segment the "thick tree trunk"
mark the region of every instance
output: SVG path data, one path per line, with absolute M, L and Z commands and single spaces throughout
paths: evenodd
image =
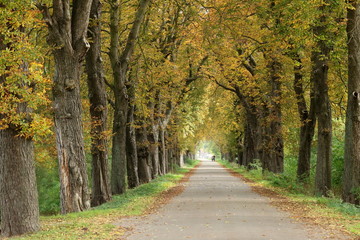
M 115 100 L 115 107 L 113 125 L 112 160 L 111 183 L 112 194 L 120 194 L 125 193 L 126 189 L 127 164 L 126 155 L 126 131 L 127 115 L 128 105 L 126 97 L 124 93 L 120 93 L 120 91 L 116 91 Z
M 269 116 L 264 120 L 268 123 L 265 124 L 265 134 L 263 137 L 264 140 L 263 145 L 263 158 L 262 156 L 263 169 L 275 173 L 279 173 L 283 172 L 284 164 L 284 147 L 282 133 L 282 123 L 281 100 L 281 81 L 280 76 L 282 67 L 280 62 L 276 60 L 272 60 L 268 66 L 270 70 L 270 81 L 271 87 L 269 107 L 263 112 L 268 112 Z
M 315 192 L 319 195 L 328 196 L 328 191 L 331 190 L 331 151 L 332 129 L 331 107 L 328 94 L 328 60 L 330 53 L 330 48 L 327 40 L 323 40 L 323 36 L 327 33 L 326 20 L 328 11 L 324 11 L 328 6 L 322 5 L 318 10 L 322 12 L 316 27 L 314 27 L 314 34 L 319 37 L 317 44 L 318 49 L 313 52 L 312 58 L 313 68 L 312 72 L 313 76 L 315 89 L 316 113 L 318 124 L 318 136 L 317 159 L 315 182 Z
M 39 218 L 39 212 L 34 160 L 34 154 L 33 143 L 31 139 L 26 139 L 21 137 L 17 137 L 18 133 L 11 129 L 0 130 L 0 189 L 1 235 L 7 237 L 36 231 L 40 229 Z
M 349 61 L 348 69 L 349 73 L 348 80 L 348 101 L 346 121 L 345 152 L 344 159 L 343 193 L 342 197 L 344 201 L 355 204 L 360 205 L 360 128 L 360 24 L 360 3 L 357 1 L 351 1 L 353 8 L 348 8 L 348 21 L 347 25 L 348 43 L 348 57 Z
M 30 138 L 19 137 L 22 129 L 11 124 L 7 126 L 0 125 L 0 162 L 0 236 L 8 237 L 38 231 L 40 227 L 39 218 L 38 194 L 37 190 L 35 170 L 33 140 Z M 17 112 L 14 114 L 26 114 L 24 121 L 28 121 L 28 114 L 33 110 L 28 107 L 27 101 L 22 103 L 16 103 Z M 0 56 L 3 50 L 8 49 L 12 49 L 13 42 L 4 41 L 5 36 L 0 33 Z M 0 75 L 0 88 L 9 89 L 6 82 L 6 75 Z M 28 72 L 28 64 L 24 62 L 19 66 L 25 76 Z M 6 14 L 8 10 L 13 14 L 13 9 L 6 9 L 5 3 L 0 3 L 0 10 Z M 18 82 L 9 84 L 17 84 L 19 88 L 27 85 L 23 82 L 18 75 Z M 2 23 L 7 25 L 9 31 L 13 31 L 13 27 L 12 23 Z M 8 99 L 1 93 L 1 101 L 7 103 Z M 14 93 L 15 99 L 21 100 L 23 96 Z M 0 114 L 0 121 L 9 116 Z M 7 70 L 12 66 L 1 65 Z M 20 27 L 19 32 L 25 32 L 24 28 Z M 13 94 L 5 90 L 6 94 Z M 4 108 L 0 112 L 3 112 Z
M 61 187 L 61 213 L 66 213 L 82 211 L 90 208 L 90 202 L 88 190 L 88 181 L 84 147 L 82 121 L 81 115 L 82 111 L 79 80 L 80 78 L 80 64 L 78 59 L 70 52 L 65 49 L 57 49 L 55 52 L 55 68 L 54 87 L 53 94 L 54 98 L 55 128 L 57 144 L 59 165 L 59 171 Z
M 308 180 L 310 176 L 310 164 L 311 150 L 312 142 L 314 134 L 316 119 L 314 107 L 315 105 L 315 100 L 313 91 L 313 87 L 310 95 L 310 108 L 308 111 L 306 101 L 304 95 L 303 82 L 303 76 L 301 72 L 302 68 L 302 63 L 300 58 L 297 55 L 294 59 L 296 62 L 294 68 L 294 90 L 296 95 L 298 111 L 301 124 L 300 130 L 299 151 L 298 156 L 297 175 L 297 179 L 301 182 Z
M 86 56 L 86 71 L 88 76 L 87 80 L 88 86 L 90 105 L 90 111 L 92 123 L 91 128 L 91 133 L 92 141 L 91 145 L 92 163 L 92 191 L 91 206 L 97 206 L 103 204 L 111 199 L 111 192 L 108 166 L 107 145 L 107 141 L 105 133 L 107 129 L 107 96 L 103 73 L 103 68 L 101 56 L 101 27 L 100 23 L 101 11 L 101 4 L 99 0 L 93 0 L 90 15 L 91 22 L 89 26 L 88 35 L 91 40 L 90 48 Z
M 90 200 L 88 190 L 88 183 L 84 147 L 82 123 L 81 117 L 82 113 L 80 91 L 80 71 L 84 56 L 89 47 L 86 37 L 86 33 L 88 28 L 89 16 L 92 0 L 79 0 L 70 5 L 69 1 L 54 1 L 52 15 L 46 5 L 37 5 L 44 15 L 44 19 L 48 25 L 49 33 L 48 40 L 50 44 L 55 46 L 53 49 L 55 64 L 54 84 L 53 88 L 55 129 L 58 154 L 61 191 L 61 213 L 65 213 L 81 211 L 90 208 Z
M 134 188 L 138 186 L 139 186 L 138 167 L 138 157 L 137 152 L 136 135 L 134 125 L 133 127 L 134 121 L 134 109 L 135 107 L 131 104 L 128 110 L 128 122 L 126 128 L 126 139 L 127 171 L 127 176 L 128 184 L 129 188 Z
M 136 130 L 137 147 L 138 163 L 138 173 L 140 185 L 141 184 L 147 183 L 151 181 L 151 170 L 150 155 L 147 137 L 147 132 L 145 127 L 143 127 Z
M 246 122 L 244 138 L 243 160 L 243 163 L 245 167 L 250 168 L 251 164 L 253 163 L 255 159 L 259 159 L 259 154 L 258 149 L 259 151 L 258 130 L 257 124 L 258 122 L 256 116 L 255 117 L 253 113 L 247 112 L 246 115 Z

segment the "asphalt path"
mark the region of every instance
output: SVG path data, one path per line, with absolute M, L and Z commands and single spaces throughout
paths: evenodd
M 334 239 L 325 231 L 294 221 L 288 213 L 279 210 L 270 204 L 270 200 L 253 192 L 249 186 L 241 180 L 233 176 L 217 163 L 204 160 L 185 184 L 185 189 L 183 193 L 175 197 L 167 204 L 154 213 L 144 217 L 138 217 L 121 220 L 118 225 L 132 229 L 126 240 L 181 240 L 185 239 L 202 240 L 272 240 L 295 240 Z

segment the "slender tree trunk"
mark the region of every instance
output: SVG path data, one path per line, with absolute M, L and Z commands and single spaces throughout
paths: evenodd
M 159 154 L 159 145 L 158 147 L 159 139 L 159 126 L 152 126 L 152 128 L 148 137 L 148 138 L 150 141 L 150 148 L 152 164 L 152 178 L 155 179 L 159 174 L 160 169 Z
M 355 204 L 360 205 L 360 23 L 360 3 L 354 0 L 350 2 L 354 8 L 347 8 L 348 14 L 347 32 L 348 36 L 348 56 L 349 62 L 348 68 L 349 72 L 348 81 L 348 101 L 346 121 L 345 151 L 344 158 L 344 166 L 343 189 L 342 197 L 344 201 Z
M 39 212 L 34 160 L 34 152 L 32 140 L 16 136 L 20 133 L 11 129 L 0 130 L 0 198 L 1 220 L 1 235 L 7 237 L 32 232 L 38 231 L 40 227 L 39 220 Z
M 111 186 L 112 194 L 123 194 L 126 190 L 126 127 L 128 106 L 128 102 L 125 83 L 126 81 L 126 77 L 127 65 L 122 65 L 120 61 L 119 49 L 120 49 L 119 41 L 120 35 L 119 31 L 120 17 L 120 0 L 112 0 L 110 4 L 110 57 L 111 65 L 113 73 L 114 83 L 112 89 L 114 93 L 114 114 L 113 127 L 112 150 Z
M 165 135 L 165 128 L 161 126 L 160 129 L 160 137 L 159 135 L 160 141 L 159 157 L 160 161 L 160 170 L 162 174 L 166 174 L 167 172 L 166 164 L 167 166 L 166 159 L 166 152 Z
M 299 151 L 298 158 L 297 175 L 297 179 L 301 182 L 308 180 L 310 176 L 310 167 L 311 147 L 314 134 L 316 119 L 314 107 L 315 105 L 315 100 L 313 91 L 313 87 L 311 90 L 310 99 L 310 108 L 308 111 L 306 101 L 304 95 L 303 82 L 303 76 L 301 72 L 302 68 L 302 64 L 301 60 L 298 55 L 294 59 L 296 62 L 294 68 L 294 90 L 296 95 L 298 111 L 300 119 L 301 125 L 300 130 Z
M 86 69 L 88 77 L 87 79 L 90 103 L 90 113 L 92 122 L 91 129 L 92 145 L 91 143 L 92 163 L 92 193 L 91 206 L 97 206 L 103 204 L 111 199 L 111 192 L 108 166 L 107 145 L 107 139 L 105 133 L 107 129 L 107 96 L 103 73 L 103 68 L 101 56 L 101 26 L 100 22 L 101 12 L 101 4 L 99 0 L 93 0 L 90 15 L 91 22 L 89 26 L 88 35 L 91 40 L 90 48 L 86 56 Z
M 328 94 L 328 61 L 330 53 L 330 48 L 327 40 L 323 40 L 327 30 L 327 24 L 326 20 L 328 11 L 324 11 L 328 6 L 322 5 L 319 9 L 321 15 L 317 24 L 314 28 L 314 34 L 318 36 L 317 45 L 318 49 L 314 51 L 312 56 L 313 68 L 312 72 L 314 80 L 316 108 L 316 114 L 318 122 L 318 136 L 317 159 L 315 182 L 315 194 L 327 196 L 330 189 L 331 191 L 331 142 L 332 138 L 331 107 Z
M 124 49 L 121 54 L 119 54 L 120 48 L 119 42 L 120 36 L 119 22 L 120 6 L 120 0 L 112 0 L 110 6 L 111 6 L 110 15 L 110 34 L 111 38 L 110 43 L 110 57 L 114 80 L 114 84 L 112 87 L 115 99 L 114 104 L 113 140 L 112 159 L 112 169 L 111 182 L 113 194 L 123 194 L 126 190 L 126 172 L 127 168 L 126 151 L 126 133 L 127 115 L 129 104 L 126 85 L 127 79 L 127 75 L 129 68 L 129 64 L 134 51 L 136 40 L 138 39 L 140 27 L 144 18 L 146 10 L 151 0 L 140 0 L 138 9 Z
M 126 127 L 126 144 L 127 166 L 127 172 L 128 184 L 129 188 L 134 188 L 138 186 L 139 185 L 138 166 L 138 160 L 137 149 L 136 136 L 135 129 L 133 125 L 134 123 L 134 110 L 135 106 L 131 103 L 130 106 L 128 110 L 128 123 Z

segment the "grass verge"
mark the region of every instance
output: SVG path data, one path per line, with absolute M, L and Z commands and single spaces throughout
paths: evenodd
M 271 199 L 273 205 L 292 214 L 293 218 L 312 225 L 322 226 L 326 229 L 348 233 L 356 239 L 360 239 L 360 209 L 354 205 L 346 203 L 342 203 L 341 199 L 337 198 L 334 196 L 330 198 L 320 197 L 315 197 L 303 186 L 283 178 L 285 177 L 281 174 L 263 173 L 261 168 L 256 168 L 253 170 L 248 171 L 244 168 L 240 167 L 236 164 L 225 161 L 217 161 L 222 165 L 241 175 L 241 178 L 248 183 L 249 183 L 254 191 Z
M 188 161 L 184 168 L 177 168 L 175 173 L 166 175 L 159 177 L 148 184 L 144 184 L 132 190 L 128 190 L 126 194 L 114 196 L 112 201 L 92 209 L 88 211 L 63 215 L 41 217 L 41 231 L 35 233 L 12 238 L 10 239 L 54 239 L 58 240 L 93 239 L 118 239 L 125 234 L 126 230 L 113 224 L 121 218 L 125 217 L 142 215 L 150 211 L 158 204 L 161 194 L 176 186 L 185 176 L 192 169 L 198 164 L 198 161 Z

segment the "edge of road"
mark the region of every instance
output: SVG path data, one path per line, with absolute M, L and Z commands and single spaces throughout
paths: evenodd
M 340 236 L 344 235 L 354 240 L 360 240 L 360 236 L 351 233 L 345 229 L 343 225 L 339 224 L 334 220 L 330 218 L 323 217 L 311 215 L 311 207 L 307 204 L 303 202 L 296 201 L 285 195 L 250 179 L 237 172 L 233 169 L 226 166 L 219 162 L 217 162 L 220 166 L 227 170 L 231 175 L 241 180 L 250 186 L 253 192 L 254 192 L 269 199 L 271 205 L 284 212 L 288 213 L 293 220 L 299 223 L 306 225 L 310 230 L 315 231 L 320 230 L 317 228 L 321 227 L 325 231 L 330 233 L 332 239 L 341 239 Z
M 185 183 L 189 181 L 190 178 L 198 168 L 202 165 L 202 161 L 198 161 L 200 162 L 197 164 L 179 180 L 176 184 L 176 186 L 172 187 L 167 190 L 162 192 L 157 196 L 156 195 L 156 199 L 155 203 L 142 215 L 145 216 L 151 214 L 155 212 L 165 205 L 175 197 L 181 194 L 185 189 Z

